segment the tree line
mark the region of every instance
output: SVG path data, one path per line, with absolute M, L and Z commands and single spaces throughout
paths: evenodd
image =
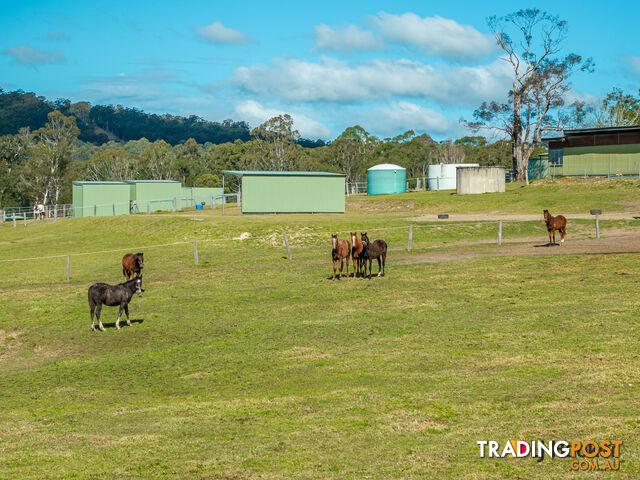
M 366 169 L 379 163 L 393 163 L 405 167 L 413 185 L 418 177 L 426 177 L 429 164 L 471 162 L 486 165 L 508 166 L 511 162 L 509 141 L 501 140 L 491 143 L 479 136 L 436 142 L 428 135 L 408 131 L 395 137 L 380 139 L 358 125 L 347 128 L 334 140 L 321 146 L 306 147 L 301 144 L 299 133 L 295 130 L 291 116 L 285 114 L 270 119 L 249 132 L 249 141 L 237 140 L 217 144 L 210 142 L 199 143 L 194 137 L 173 146 L 162 138 L 152 141 L 146 138 L 124 141 L 111 140 L 99 145 L 81 140 L 77 117 L 55 110 L 47 114 L 47 120 L 41 128 L 33 130 L 28 126 L 22 127 L 17 134 L 0 136 L 0 208 L 16 205 L 30 205 L 35 200 L 49 204 L 70 203 L 72 198 L 72 181 L 120 181 L 136 179 L 178 180 L 185 186 L 220 187 L 222 170 L 326 171 L 346 174 L 347 183 L 366 181 Z M 237 189 L 233 176 L 225 185 L 229 193 Z

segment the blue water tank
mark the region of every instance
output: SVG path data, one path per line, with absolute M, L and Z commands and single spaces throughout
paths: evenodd
M 406 169 L 400 166 L 392 164 L 379 164 L 367 170 L 367 195 L 406 193 Z

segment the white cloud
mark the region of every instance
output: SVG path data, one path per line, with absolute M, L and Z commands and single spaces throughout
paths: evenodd
M 626 56 L 627 60 L 632 71 L 637 78 L 640 79 L 640 56 L 633 55 L 630 55 Z
M 449 134 L 453 131 L 458 129 L 458 123 L 447 118 L 443 114 L 432 109 L 409 102 L 401 101 L 393 101 L 387 106 L 375 108 L 362 119 L 361 123 L 371 130 L 382 133 L 386 135 L 395 135 L 399 132 L 410 130 L 422 131 L 431 134 Z
M 260 103 L 254 100 L 247 100 L 237 104 L 235 108 L 236 112 L 241 119 L 246 121 L 253 126 L 256 126 L 271 118 L 285 113 L 289 113 L 293 119 L 295 127 L 303 138 L 319 138 L 328 139 L 331 133 L 327 127 L 321 123 L 314 120 L 304 114 L 287 111 L 284 109 L 266 108 Z
M 221 22 L 217 21 L 210 25 L 196 28 L 196 32 L 206 41 L 216 44 L 246 44 L 255 42 L 245 33 L 225 27 Z
M 46 40 L 69 40 L 70 38 L 68 35 L 62 32 L 52 31 L 48 31 L 44 36 L 45 41 Z
M 475 105 L 480 101 L 503 98 L 508 90 L 511 74 L 506 63 L 498 60 L 486 65 L 467 67 L 460 66 L 436 68 L 430 65 L 411 60 L 380 59 L 358 63 L 347 63 L 324 56 L 319 62 L 310 62 L 294 59 L 275 59 L 272 67 L 260 64 L 235 69 L 234 81 L 239 86 L 252 93 L 277 97 L 289 101 L 311 102 L 322 101 L 346 103 L 385 99 L 400 96 L 426 98 L 445 103 Z
M 314 27 L 315 31 L 315 43 L 317 48 L 321 50 L 332 50 L 336 51 L 343 50 L 349 51 L 366 50 L 374 50 L 382 47 L 381 42 L 374 36 L 373 32 L 359 29 L 356 25 L 352 25 L 342 28 L 333 28 L 324 24 L 321 24 Z
M 3 53 L 12 57 L 13 57 L 16 62 L 21 64 L 31 66 L 35 68 L 37 65 L 50 64 L 57 64 L 62 63 L 66 60 L 64 54 L 58 50 L 54 51 L 38 50 L 26 45 L 21 45 L 21 46 L 6 48 Z
M 427 54 L 451 58 L 458 60 L 475 60 L 494 52 L 496 48 L 495 41 L 492 36 L 480 32 L 470 25 L 463 25 L 453 20 L 437 16 L 423 18 L 413 13 L 407 13 L 400 15 L 395 15 L 381 12 L 371 20 L 383 37 L 390 42 L 417 47 Z

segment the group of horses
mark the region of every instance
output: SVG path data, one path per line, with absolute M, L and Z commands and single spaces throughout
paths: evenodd
M 371 279 L 372 260 L 377 259 L 379 267 L 378 276 L 384 276 L 387 250 L 387 243 L 383 240 L 377 240 L 370 242 L 366 232 L 361 233 L 361 238 L 359 239 L 356 232 L 350 232 L 351 244 L 347 239 L 339 240 L 337 234 L 332 234 L 332 244 L 333 276 L 332 280 L 336 279 L 336 272 L 339 264 L 339 274 L 338 279 L 342 279 L 342 274 L 344 262 L 346 261 L 346 269 L 347 279 L 349 276 L 349 257 L 351 257 L 353 264 L 353 276 L 355 279 L 359 273 L 363 279 L 367 274 L 367 262 L 368 260 L 369 272 L 368 278 Z
M 91 322 L 91 330 L 95 332 L 94 319 L 94 312 L 98 321 L 98 325 L 101 331 L 106 331 L 100 319 L 102 305 L 113 306 L 119 306 L 119 313 L 115 325 L 118 330 L 120 329 L 119 321 L 124 310 L 126 317 L 127 325 L 131 325 L 129 317 L 128 305 L 132 298 L 134 293 L 140 294 L 145 291 L 142 288 L 142 270 L 144 267 L 144 258 L 143 253 L 138 253 L 134 254 L 128 253 L 123 256 L 122 262 L 123 274 L 126 278 L 125 282 L 116 285 L 112 285 L 104 283 L 96 283 L 91 286 L 88 291 L 88 298 L 90 310 Z

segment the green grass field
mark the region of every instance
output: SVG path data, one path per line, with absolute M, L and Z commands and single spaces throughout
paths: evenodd
M 459 212 L 535 213 L 552 204 L 555 211 L 572 201 L 571 212 L 587 212 L 594 202 L 607 211 L 624 211 L 640 204 L 639 182 L 575 182 L 510 188 L 498 202 L 482 196 L 460 198 L 438 191 L 390 197 L 350 197 L 346 215 L 239 216 L 236 209 L 181 214 L 69 220 L 24 226 L 0 225 L 0 259 L 49 256 L 179 242 L 176 246 L 145 248 L 144 295 L 131 300 L 132 326 L 115 330 L 116 308 L 103 308 L 104 333 L 90 331 L 86 291 L 91 282 L 121 282 L 120 252 L 71 257 L 71 280 L 66 283 L 66 257 L 0 264 L 0 478 L 362 479 L 487 478 L 601 478 L 605 472 L 569 472 L 570 459 L 480 459 L 477 440 L 623 440 L 620 472 L 605 473 L 615 479 L 640 477 L 640 370 L 637 284 L 640 259 L 637 255 L 503 256 L 431 263 L 420 261 L 425 252 L 454 254 L 460 248 L 497 249 L 495 224 L 439 225 L 409 221 L 416 213 Z M 332 281 L 329 231 L 372 230 L 390 244 L 386 277 Z M 543 243 L 547 234 L 541 222 L 515 222 L 504 225 L 505 240 Z M 603 222 L 603 228 L 637 232 L 640 223 L 633 219 Z M 592 236 L 590 222 L 573 221 L 571 235 Z M 282 242 L 283 231 L 291 238 L 293 260 L 288 262 Z M 412 252 L 406 252 L 408 223 L 416 225 Z M 192 239 L 198 239 L 200 266 L 194 267 Z

